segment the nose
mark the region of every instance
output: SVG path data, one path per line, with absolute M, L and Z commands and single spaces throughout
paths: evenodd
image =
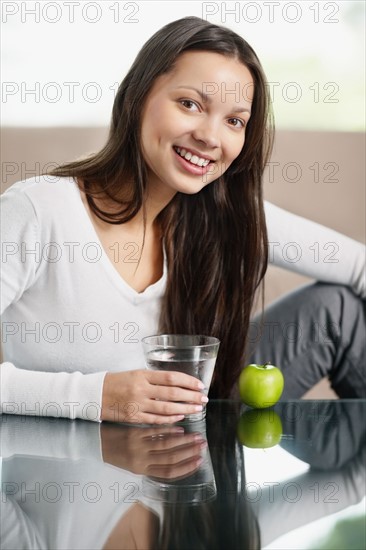
M 209 121 L 205 119 L 195 128 L 193 132 L 193 136 L 195 140 L 204 144 L 208 148 L 212 149 L 220 147 L 220 141 L 219 132 L 217 127 L 214 121 Z

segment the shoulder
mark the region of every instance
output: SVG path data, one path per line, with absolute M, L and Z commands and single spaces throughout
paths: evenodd
M 51 215 L 54 216 L 57 212 L 64 213 L 72 208 L 72 204 L 80 200 L 80 194 L 76 183 L 72 177 L 56 177 L 48 175 L 43 175 L 19 181 L 10 186 L 1 196 L 2 208 L 15 212 L 19 215 L 34 216 L 37 218 Z
M 46 202 L 62 196 L 67 197 L 76 196 L 75 191 L 77 191 L 77 185 L 73 178 L 69 177 L 58 177 L 47 175 L 43 175 L 19 181 L 10 186 L 3 194 L 2 197 L 10 197 L 21 200 L 26 196 L 32 203 L 42 202 Z

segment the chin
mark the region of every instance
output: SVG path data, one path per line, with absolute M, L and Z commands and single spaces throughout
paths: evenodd
M 200 192 L 206 185 L 202 185 L 204 186 L 192 186 L 190 187 L 186 186 L 179 189 L 177 191 L 180 193 L 188 195 L 194 195 Z
M 199 193 L 201 190 L 208 186 L 212 182 L 204 182 L 203 183 L 201 179 L 195 181 L 193 180 L 186 182 L 177 182 L 176 189 L 176 191 L 183 194 L 187 194 L 191 195 Z

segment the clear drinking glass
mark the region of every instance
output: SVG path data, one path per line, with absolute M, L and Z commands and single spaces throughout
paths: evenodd
M 146 337 L 142 339 L 142 344 L 147 368 L 153 370 L 172 371 L 176 371 L 185 373 L 195 377 L 202 381 L 205 387 L 202 391 L 207 396 L 211 382 L 220 342 L 217 338 L 208 336 L 196 335 L 187 335 L 165 334 Z M 184 422 L 199 421 L 204 419 L 206 414 L 206 408 L 204 404 L 203 411 L 185 416 Z

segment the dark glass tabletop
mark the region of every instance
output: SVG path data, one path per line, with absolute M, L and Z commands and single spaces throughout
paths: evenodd
M 1 549 L 39 548 L 46 549 L 173 549 L 186 550 L 203 549 L 248 550 L 254 548 L 281 549 L 365 549 L 365 498 L 366 400 L 306 401 L 280 402 L 273 408 L 260 411 L 249 409 L 236 401 L 212 401 L 208 404 L 206 421 L 181 426 L 143 427 L 60 419 L 5 415 L 1 416 Z

